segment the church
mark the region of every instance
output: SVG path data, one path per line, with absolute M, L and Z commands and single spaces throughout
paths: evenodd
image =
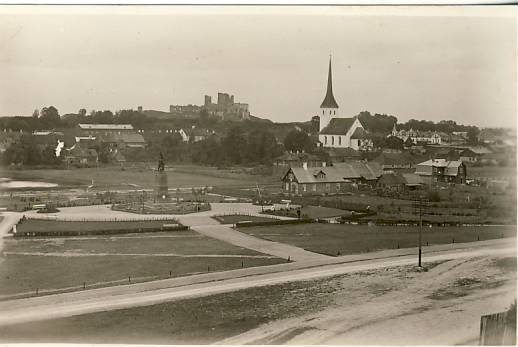
M 333 95 L 332 82 L 332 67 L 330 58 L 326 94 L 324 99 L 320 106 L 319 115 L 319 141 L 324 148 L 351 148 L 355 150 L 361 150 L 366 151 L 372 149 L 372 140 L 370 140 L 366 131 L 357 117 L 347 118 L 340 116 L 339 107 Z

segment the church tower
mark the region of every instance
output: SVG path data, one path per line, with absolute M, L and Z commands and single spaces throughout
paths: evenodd
M 331 59 L 330 57 L 329 64 L 328 79 L 326 95 L 320 107 L 319 118 L 320 116 L 320 121 L 319 132 L 328 125 L 332 118 L 336 118 L 339 117 L 337 113 L 339 107 L 334 97 L 332 87 L 332 74 Z

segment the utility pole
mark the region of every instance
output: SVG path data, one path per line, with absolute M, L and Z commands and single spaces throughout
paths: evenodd
M 419 214 L 419 221 L 420 227 L 419 225 L 418 240 L 418 267 L 422 267 L 422 236 L 423 220 L 423 216 L 426 212 L 426 210 L 428 206 L 428 199 L 423 196 L 420 196 L 414 200 L 414 208 L 415 214 Z
M 263 200 L 262 199 L 260 189 L 257 182 L 256 183 L 256 184 L 259 200 L 261 204 L 261 212 L 264 212 Z

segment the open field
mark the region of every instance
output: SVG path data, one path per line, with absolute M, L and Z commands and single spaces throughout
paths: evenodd
M 353 254 L 386 249 L 405 248 L 417 246 L 419 227 L 353 225 L 312 223 L 310 224 L 251 227 L 239 229 L 243 233 L 269 240 L 293 245 L 310 251 L 330 255 L 340 255 Z M 422 239 L 423 245 L 444 244 L 455 242 L 468 242 L 516 236 L 516 226 L 485 226 L 483 227 L 423 227 Z
M 97 285 L 102 286 L 128 283 L 128 276 L 131 276 L 133 282 L 169 277 L 170 272 L 172 277 L 196 273 L 211 271 L 221 271 L 246 267 L 276 264 L 285 261 L 250 250 L 234 246 L 221 241 L 206 237 L 191 231 L 174 232 L 83 237 L 51 238 L 6 239 L 1 260 L 0 275 L 1 282 L 0 295 L 9 295 L 29 292 L 34 293 L 38 287 L 40 293 L 49 290 L 57 290 L 72 287 L 81 287 L 85 281 L 87 286 Z
M 155 231 L 158 229 L 165 229 L 169 226 L 178 224 L 177 220 L 165 220 L 131 221 L 60 221 L 31 219 L 27 219 L 20 222 L 17 226 L 17 233 L 21 234 L 30 233 L 38 234 L 43 232 L 47 233 L 52 232 L 58 235 L 65 232 L 74 233 L 82 233 L 86 234 L 104 231 L 109 232 L 136 232 Z
M 229 344 L 282 344 L 290 342 L 298 344 L 359 344 L 363 343 L 380 344 L 380 340 L 392 344 L 402 344 L 397 338 L 403 336 L 406 342 L 415 345 L 428 341 L 434 344 L 476 343 L 467 339 L 477 339 L 480 315 L 485 309 L 500 310 L 511 304 L 510 297 L 515 289 L 516 259 L 472 258 L 427 264 L 427 272 L 419 272 L 412 266 L 393 267 L 353 273 L 309 281 L 304 281 L 252 288 L 234 292 L 148 306 L 0 327 L 0 342 L 124 343 L 151 344 L 208 344 L 218 342 Z M 426 322 L 438 320 L 444 323 L 431 326 Z M 471 300 L 476 300 L 478 305 L 472 305 Z M 405 329 L 410 323 L 412 330 Z M 396 330 L 400 334 L 390 334 Z
M 276 218 L 272 217 L 261 217 L 257 216 L 241 215 L 221 215 L 212 217 L 222 224 L 233 224 L 245 222 L 271 222 L 277 220 Z
M 96 188 L 114 188 L 124 187 L 129 188 L 133 185 L 149 189 L 155 187 L 155 174 L 150 168 L 140 167 L 128 167 L 123 170 L 117 166 L 109 166 L 105 167 L 62 170 L 52 169 L 16 170 L 2 169 L 2 176 L 18 180 L 26 180 L 56 183 L 62 186 L 87 186 L 92 184 L 92 179 Z M 219 177 L 216 175 L 210 175 L 211 170 L 217 172 L 217 169 L 207 169 L 197 172 L 191 168 L 190 171 L 181 172 L 177 171 L 167 171 L 169 188 L 186 187 L 225 186 L 238 186 L 255 185 L 258 177 L 250 175 L 229 173 L 223 177 Z M 270 178 L 262 179 L 268 182 Z

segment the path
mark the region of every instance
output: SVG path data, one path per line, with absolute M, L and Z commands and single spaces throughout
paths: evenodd
M 258 268 L 234 270 L 215 274 L 201 275 L 143 283 L 133 285 L 113 287 L 76 292 L 0 302 L 0 325 L 5 325 L 77 315 L 96 312 L 120 309 L 138 306 L 144 306 L 195 297 L 200 297 L 254 287 L 278 284 L 288 282 L 309 280 L 360 271 L 415 264 L 415 255 L 392 258 L 386 258 L 341 264 L 303 266 L 303 262 L 271 266 L 266 269 Z M 488 245 L 478 248 L 468 248 L 452 252 L 448 247 L 446 251 L 440 251 L 423 256 L 423 262 L 428 262 L 498 254 L 516 256 L 516 245 L 510 245 L 508 240 L 499 244 Z M 270 271 L 265 273 L 260 271 Z
M 191 229 L 208 237 L 214 238 L 232 244 L 236 246 L 254 250 L 261 253 L 273 255 L 282 258 L 297 262 L 302 262 L 324 260 L 332 258 L 328 256 L 315 253 L 290 245 L 257 238 L 240 232 L 226 225 L 222 225 L 218 223 L 213 219 L 209 217 L 196 217 L 198 225 L 193 225 L 191 221 L 185 220 L 190 217 L 179 217 L 180 222 L 185 225 L 191 222 Z

